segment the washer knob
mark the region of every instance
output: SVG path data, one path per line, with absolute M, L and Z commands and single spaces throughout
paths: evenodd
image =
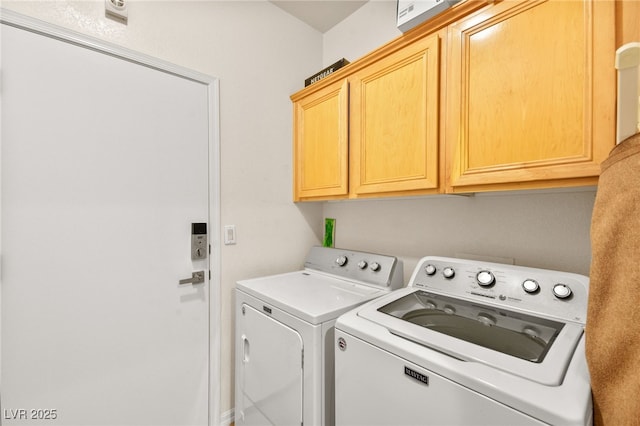
M 492 286 L 495 282 L 495 277 L 492 272 L 485 270 L 479 272 L 476 276 L 476 280 L 479 285 L 483 287 L 487 287 Z
M 565 299 L 571 296 L 572 292 L 570 288 L 567 285 L 563 284 L 557 284 L 552 288 L 553 293 L 557 298 L 561 299 Z
M 429 276 L 431 276 L 435 274 L 436 272 L 436 268 L 434 265 L 430 264 L 427 264 L 424 269 L 426 274 Z
M 532 279 L 525 279 L 527 280 L 523 281 L 522 286 L 525 292 L 531 294 L 536 292 L 540 289 L 538 282 Z
M 452 279 L 455 275 L 455 270 L 451 267 L 448 267 L 444 268 L 442 273 L 443 273 L 444 278 L 448 279 Z
M 366 268 L 368 264 L 367 263 L 365 260 L 362 260 L 357 264 L 358 268 L 362 270 Z
M 381 265 L 380 264 L 376 262 L 372 262 L 370 266 L 370 269 L 375 272 L 379 271 L 381 269 Z
M 346 256 L 342 255 L 335 260 L 335 262 L 336 264 L 342 267 L 346 265 L 348 261 L 348 259 Z

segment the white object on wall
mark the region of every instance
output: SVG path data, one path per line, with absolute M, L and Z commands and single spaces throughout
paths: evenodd
M 225 225 L 224 228 L 224 244 L 227 245 L 235 245 L 236 243 L 236 226 L 234 225 Z
M 638 89 L 640 73 L 640 42 L 632 42 L 624 45 L 616 51 L 615 66 L 618 71 L 617 102 L 617 115 L 616 142 L 619 143 L 638 132 L 640 121 L 640 102 Z
M 128 17 L 128 3 L 124 0 L 105 0 L 105 16 L 116 20 L 121 22 L 127 25 Z

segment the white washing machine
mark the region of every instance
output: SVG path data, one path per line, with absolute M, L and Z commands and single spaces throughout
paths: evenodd
M 592 406 L 589 375 L 584 352 L 584 331 L 588 293 L 588 277 L 575 274 L 516 266 L 440 257 L 424 257 L 418 264 L 407 286 L 357 308 L 341 316 L 336 323 L 336 425 L 350 425 L 587 425 L 592 423 Z
M 403 265 L 396 257 L 334 248 L 313 247 L 307 257 L 303 270 L 277 275 L 241 281 L 236 285 L 236 358 L 235 425 L 334 425 L 334 324 L 338 316 L 369 300 L 382 296 L 403 286 Z

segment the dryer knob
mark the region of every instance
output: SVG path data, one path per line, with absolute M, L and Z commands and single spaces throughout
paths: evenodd
M 346 265 L 348 261 L 347 257 L 343 255 L 337 258 L 335 262 L 336 264 L 342 267 Z
M 365 260 L 361 260 L 357 265 L 359 269 L 364 270 L 367 266 L 368 265 L 366 261 Z
M 565 299 L 571 296 L 572 292 L 570 288 L 567 285 L 563 284 L 555 284 L 553 288 L 553 293 L 557 298 L 561 299 Z
M 447 267 L 442 271 L 444 278 L 449 279 L 453 278 L 455 275 L 455 271 L 454 269 L 450 267 Z
M 436 272 L 436 267 L 432 264 L 427 264 L 424 269 L 426 274 L 430 276 L 434 275 Z
M 381 265 L 379 263 L 375 262 L 374 262 L 370 264 L 370 269 L 375 272 L 379 271 L 381 269 Z

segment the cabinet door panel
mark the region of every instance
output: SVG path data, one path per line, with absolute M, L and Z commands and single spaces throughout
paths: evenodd
M 297 201 L 304 198 L 313 197 L 346 196 L 348 192 L 348 82 L 344 80 L 323 89 L 299 101 L 294 104 L 294 174 L 294 199 Z
M 454 148 L 450 150 L 450 177 L 453 188 L 493 184 L 575 178 L 596 177 L 599 172 L 599 164 L 612 147 L 614 139 L 611 113 L 615 88 L 613 68 L 613 2 L 550 1 L 504 2 L 451 26 L 450 71 L 450 90 L 448 99 L 446 141 Z M 612 53 L 607 60 L 605 52 Z
M 352 194 L 363 194 L 431 189 L 438 187 L 438 104 L 439 38 L 435 35 L 426 38 L 364 69 L 355 76 L 351 88 L 351 173 Z

